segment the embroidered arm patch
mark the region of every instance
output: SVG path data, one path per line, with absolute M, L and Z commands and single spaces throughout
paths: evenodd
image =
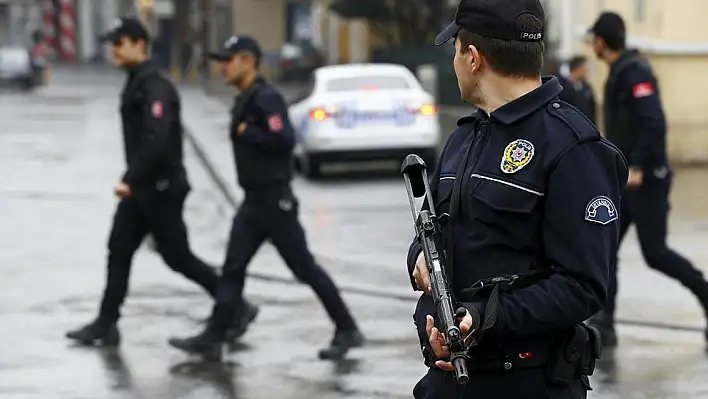
M 163 117 L 163 106 L 162 102 L 158 101 L 154 101 L 151 105 L 151 113 L 153 117 L 158 119 Z
M 652 84 L 648 82 L 644 82 L 636 84 L 632 88 L 632 93 L 634 98 L 639 98 L 646 97 L 650 96 L 654 94 L 654 88 Z
M 267 122 L 269 127 L 270 131 L 274 133 L 277 133 L 283 130 L 283 122 L 279 115 L 273 115 L 269 117 Z
M 585 220 L 591 222 L 600 223 L 598 224 L 606 225 L 618 219 L 618 213 L 616 208 L 611 199 L 605 196 L 598 196 L 589 201 L 586 207 L 585 214 Z

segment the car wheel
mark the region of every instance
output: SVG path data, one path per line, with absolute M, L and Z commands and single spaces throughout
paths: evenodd
M 309 179 L 315 179 L 321 177 L 321 164 L 320 160 L 313 156 L 308 155 L 304 155 L 300 160 L 300 170 L 303 176 Z

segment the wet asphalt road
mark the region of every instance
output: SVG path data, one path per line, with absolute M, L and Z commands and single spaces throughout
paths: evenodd
M 171 272 L 147 246 L 136 255 L 130 293 L 120 325 L 125 339 L 120 350 L 110 351 L 71 347 L 63 338 L 65 331 L 94 318 L 105 275 L 105 241 L 115 203 L 111 189 L 123 171 L 122 146 L 118 125 L 116 93 L 122 84 L 120 75 L 92 69 L 55 71 L 51 85 L 30 93 L 0 91 L 0 289 L 0 398 L 16 399 L 201 398 L 407 398 L 418 378 L 424 373 L 410 317 L 415 301 L 405 274 L 404 259 L 413 228 L 403 185 L 394 173 L 344 173 L 312 183 L 298 178 L 293 185 L 301 200 L 301 216 L 313 251 L 342 288 L 370 343 L 352 353 L 340 364 L 318 361 L 315 352 L 331 338 L 332 326 L 310 289 L 291 282 L 291 275 L 270 245 L 263 247 L 249 268 L 256 275 L 248 281 L 246 293 L 262 309 L 257 321 L 243 340 L 243 346 L 222 365 L 205 363 L 176 352 L 165 343 L 168 336 L 189 334 L 199 329 L 211 306 L 209 298 L 193 285 Z M 677 284 L 646 268 L 632 232 L 622 249 L 620 315 L 621 346 L 614 355 L 609 353 L 593 380 L 595 398 L 708 398 L 708 383 L 702 378 L 708 370 L 702 337 L 703 316 L 697 302 Z M 186 217 L 195 251 L 213 264 L 220 264 L 233 210 L 190 146 L 186 161 L 194 189 L 187 202 Z M 704 206 L 706 170 L 678 170 L 675 183 L 670 242 L 703 268 L 708 268 L 708 212 Z M 228 120 L 224 103 L 205 96 L 199 89 L 183 88 L 184 120 L 237 200 L 242 195 L 235 185 L 230 151 L 224 129 Z M 653 325 L 662 323 L 685 327 L 685 331 Z

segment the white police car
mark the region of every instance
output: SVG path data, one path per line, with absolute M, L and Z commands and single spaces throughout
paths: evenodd
M 299 139 L 294 153 L 300 169 L 307 177 L 319 176 L 321 163 L 365 160 L 402 159 L 409 153 L 419 154 L 433 169 L 440 137 L 440 128 L 436 105 L 431 95 L 425 92 L 414 75 L 404 66 L 391 64 L 347 64 L 321 67 L 315 70 L 310 86 L 289 109 L 290 118 Z

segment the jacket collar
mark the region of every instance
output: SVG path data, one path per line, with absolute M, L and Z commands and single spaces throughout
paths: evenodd
M 551 76 L 542 78 L 542 85 L 530 92 L 504 105 L 491 113 L 489 117 L 507 125 L 513 124 L 531 114 L 539 109 L 544 107 L 551 101 L 556 98 L 562 90 L 562 87 L 555 76 Z

